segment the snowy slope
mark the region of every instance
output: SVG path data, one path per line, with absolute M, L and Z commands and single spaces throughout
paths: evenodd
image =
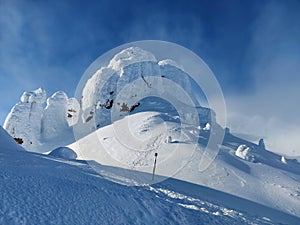
M 153 112 L 141 112 L 127 117 L 109 126 L 102 128 L 69 146 L 78 154 L 81 159 L 92 159 L 104 165 L 109 165 L 132 170 L 145 172 L 151 175 L 155 152 L 159 153 L 157 169 L 157 174 L 201 185 L 232 194 L 279 210 L 300 217 L 300 164 L 295 160 L 287 160 L 286 164 L 281 161 L 281 157 L 262 148 L 257 145 L 238 138 L 227 132 L 223 145 L 218 155 L 211 165 L 203 172 L 199 172 L 199 165 L 209 133 L 204 128 L 200 129 L 199 148 L 194 147 L 195 134 L 199 133 L 199 128 L 191 127 L 182 128 L 181 124 L 172 117 L 168 117 L 165 113 Z M 236 155 L 239 146 L 244 144 L 250 148 L 246 158 L 242 159 Z M 151 183 L 151 176 L 140 177 L 139 182 Z M 167 141 L 167 136 L 171 136 L 172 141 Z
M 159 184 L 136 187 L 126 185 L 127 178 L 120 174 L 124 174 L 122 169 L 98 165 L 102 172 L 100 174 L 96 173 L 85 163 L 81 161 L 66 161 L 39 154 L 21 151 L 19 146 L 0 127 L 0 191 L 1 195 L 0 210 L 0 224 L 84 224 L 280 224 L 297 224 L 298 218 L 289 215 L 227 194 L 187 182 L 171 179 Z M 118 180 L 120 184 L 110 180 Z

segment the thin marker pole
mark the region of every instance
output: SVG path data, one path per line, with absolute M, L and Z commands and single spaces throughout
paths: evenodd
M 155 158 L 154 165 L 153 169 L 152 180 L 154 180 L 154 178 L 156 166 L 158 153 L 155 153 Z

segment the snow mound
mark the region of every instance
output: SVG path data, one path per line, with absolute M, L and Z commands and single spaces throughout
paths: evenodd
M 77 158 L 77 154 L 70 148 L 66 147 L 59 147 L 55 149 L 48 154 L 48 155 L 58 158 L 60 158 L 68 160 L 75 160 Z

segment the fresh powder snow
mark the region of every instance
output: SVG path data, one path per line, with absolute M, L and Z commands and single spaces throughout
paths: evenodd
M 159 184 L 139 186 L 128 186 L 126 182 L 132 182 L 122 175 L 122 169 L 98 164 L 101 169 L 101 173 L 96 173 L 85 161 L 70 161 L 25 151 L 0 127 L 0 189 L 1 193 L 0 216 L 0 224 L 16 224 L 20 225 L 27 224 L 109 224 L 280 224 L 297 224 L 299 218 L 259 204 L 199 185 L 174 179 L 170 179 Z

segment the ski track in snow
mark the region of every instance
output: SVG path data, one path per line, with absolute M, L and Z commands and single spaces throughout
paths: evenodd
M 154 188 L 149 185 L 149 189 L 155 193 L 157 198 L 162 198 L 167 201 L 178 205 L 188 209 L 194 210 L 201 214 L 205 213 L 210 224 L 220 224 L 221 221 L 223 225 L 224 224 L 234 223 L 255 224 L 272 224 L 270 219 L 265 217 L 259 218 L 254 218 L 237 211 L 220 206 L 207 201 L 205 201 L 188 196 L 175 192 L 171 190 L 160 188 Z M 217 222 L 215 217 L 218 217 L 222 220 L 217 219 Z

